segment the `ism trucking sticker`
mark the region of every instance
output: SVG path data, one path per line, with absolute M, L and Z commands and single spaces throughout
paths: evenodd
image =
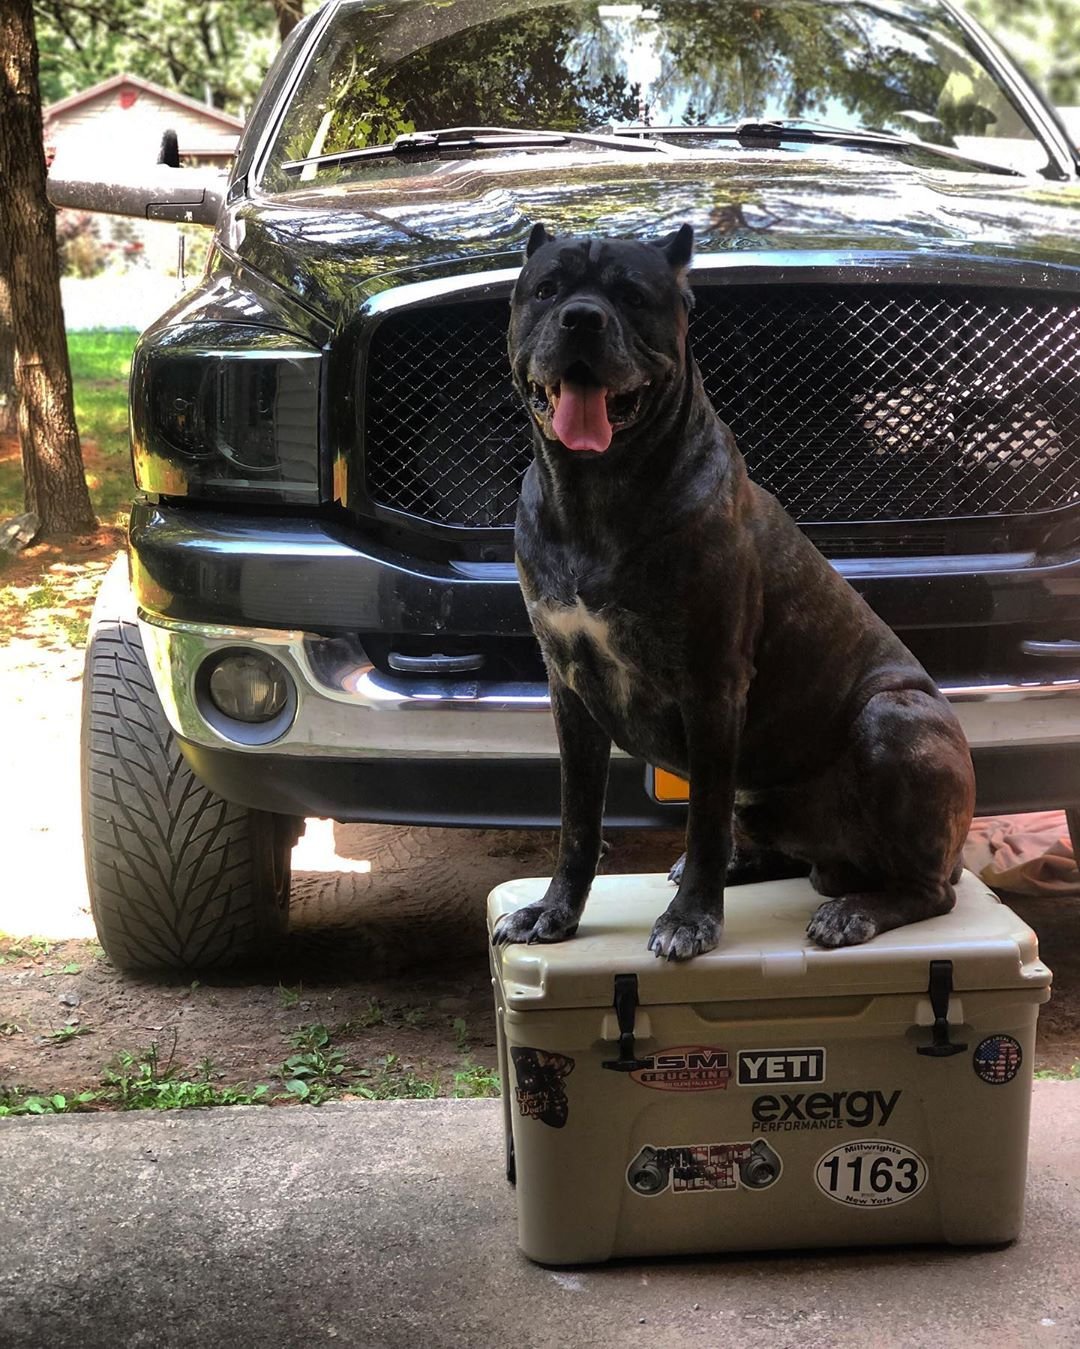
M 645 1057 L 640 1067 L 630 1073 L 630 1078 L 640 1085 L 657 1090 L 673 1092 L 694 1092 L 726 1089 L 732 1075 L 727 1050 L 709 1046 L 693 1045 L 669 1048 Z
M 905 1146 L 883 1139 L 865 1139 L 845 1143 L 822 1156 L 815 1167 L 815 1179 L 819 1189 L 829 1198 L 849 1206 L 867 1208 L 895 1206 L 912 1198 L 924 1188 L 928 1178 L 928 1168 L 921 1156 Z

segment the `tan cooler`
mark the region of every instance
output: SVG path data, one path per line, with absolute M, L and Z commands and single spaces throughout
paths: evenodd
M 984 1244 L 1011 1241 L 1021 1227 L 1035 1028 L 1051 979 L 1031 930 L 972 875 L 964 874 L 954 913 L 884 934 L 861 947 L 827 951 L 807 943 L 805 923 L 821 901 L 804 880 L 729 888 L 721 948 L 682 965 L 659 961 L 644 949 L 653 923 L 673 897 L 665 876 L 610 876 L 597 879 L 576 938 L 558 945 L 515 945 L 492 952 L 509 1171 L 516 1174 L 520 1247 L 532 1260 L 552 1264 L 599 1262 L 613 1257 L 892 1243 Z M 489 921 L 543 895 L 546 879 L 501 884 L 489 897 Z

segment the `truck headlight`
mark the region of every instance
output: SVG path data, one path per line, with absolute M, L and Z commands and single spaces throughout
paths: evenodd
M 132 454 L 136 483 L 142 490 L 167 496 L 311 503 L 320 500 L 319 409 L 321 352 L 290 335 L 242 324 L 185 324 L 159 331 L 139 344 L 132 362 L 131 385 Z

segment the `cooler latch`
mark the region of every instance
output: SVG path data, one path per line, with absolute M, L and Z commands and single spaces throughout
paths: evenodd
M 951 1041 L 948 1017 L 950 999 L 953 989 L 952 962 L 947 960 L 930 961 L 928 993 L 934 1018 L 931 1044 L 916 1048 L 918 1054 L 933 1057 L 948 1057 L 967 1050 L 968 1044 Z
M 602 1062 L 602 1068 L 620 1072 L 628 1072 L 651 1066 L 651 1059 L 637 1059 L 635 1049 L 634 1034 L 636 1011 L 639 1002 L 637 976 L 632 974 L 615 975 L 613 1005 L 615 1009 L 619 1030 L 619 1055 L 617 1059 Z

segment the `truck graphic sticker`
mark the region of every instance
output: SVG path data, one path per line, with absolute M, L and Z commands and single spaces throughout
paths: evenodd
M 752 1142 L 692 1145 L 669 1147 L 644 1146 L 628 1167 L 626 1178 L 629 1186 L 636 1194 L 651 1197 L 669 1190 L 677 1195 L 744 1188 L 754 1190 L 765 1189 L 775 1182 L 782 1170 L 781 1158 L 763 1139 Z

